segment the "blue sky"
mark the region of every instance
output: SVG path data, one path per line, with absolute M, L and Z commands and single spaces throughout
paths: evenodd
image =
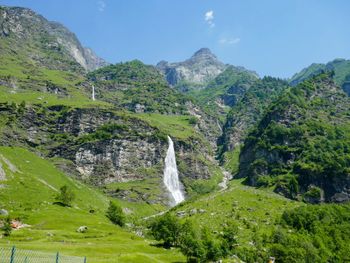
M 113 63 L 135 59 L 139 59 L 148 64 L 156 64 L 159 60 L 181 61 L 189 57 L 201 47 L 209 47 L 223 62 L 245 67 L 257 71 L 261 76 L 270 75 L 278 77 L 289 77 L 314 62 L 327 62 L 336 58 L 350 58 L 350 23 L 349 19 L 350 1 L 345 0 L 183 0 L 0 0 L 4 5 L 29 7 L 49 19 L 60 22 L 74 32 L 85 46 L 91 47 L 98 55 Z

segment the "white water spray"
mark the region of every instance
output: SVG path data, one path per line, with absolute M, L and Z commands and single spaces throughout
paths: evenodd
M 169 191 L 173 200 L 172 200 L 175 205 L 181 202 L 185 199 L 181 189 L 180 181 L 179 181 L 175 155 L 174 146 L 172 139 L 168 136 L 168 140 L 169 146 L 167 152 L 166 159 L 165 157 L 164 179 L 164 183 L 167 188 Z
M 95 101 L 95 88 L 96 87 L 92 86 L 92 100 Z

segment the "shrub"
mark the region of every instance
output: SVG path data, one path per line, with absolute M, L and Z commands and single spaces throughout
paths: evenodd
M 181 225 L 177 217 L 169 213 L 168 213 L 163 216 L 158 218 L 154 221 L 152 222 L 150 227 L 151 231 L 151 233 L 155 239 L 159 241 L 163 241 L 165 247 L 176 246 L 177 246 L 179 242 L 180 232 Z
M 198 228 L 194 226 L 193 222 L 192 222 L 188 220 L 181 226 L 180 247 L 181 251 L 187 258 L 187 262 L 200 262 L 204 260 L 206 254 L 206 250 L 202 241 L 200 232 Z
M 189 120 L 189 124 L 194 125 L 195 125 L 199 122 L 198 121 L 197 117 L 193 116 L 192 116 L 187 120 Z
M 228 251 L 232 251 L 232 250 L 237 243 L 237 240 L 238 228 L 237 224 L 232 221 L 231 221 L 227 223 L 223 230 L 223 245 L 224 245 L 226 250 Z
M 107 218 L 109 218 L 111 222 L 122 227 L 125 223 L 125 216 L 121 207 L 115 203 L 111 201 L 109 204 L 109 206 L 106 213 Z
M 6 217 L 8 218 L 4 218 L 6 219 L 4 220 L 2 228 L 1 228 L 4 234 L 4 236 L 10 236 L 12 231 L 11 222 L 11 221 L 10 217 Z
M 64 206 L 71 206 L 72 201 L 75 199 L 75 195 L 73 191 L 66 185 L 65 185 L 60 188 L 60 192 L 55 198 L 57 202 Z

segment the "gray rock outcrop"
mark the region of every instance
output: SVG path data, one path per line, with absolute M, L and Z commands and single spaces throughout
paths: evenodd
M 199 89 L 204 88 L 206 83 L 207 83 L 213 79 L 227 68 L 227 65 L 219 61 L 215 55 L 207 48 L 202 48 L 196 52 L 191 58 L 186 60 L 182 62 L 171 63 L 164 61 L 162 61 L 157 64 L 157 68 L 162 72 L 163 72 L 168 83 L 173 86 L 180 84 L 182 82 L 186 82 L 191 83 L 194 88 Z

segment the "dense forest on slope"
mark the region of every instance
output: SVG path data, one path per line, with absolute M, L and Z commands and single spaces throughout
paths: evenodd
M 293 88 L 286 90 L 281 97 L 273 103 L 255 130 L 248 135 L 241 152 L 239 177 L 247 177 L 247 182 L 251 185 L 269 186 L 276 185 L 275 191 L 282 193 L 290 198 L 298 198 L 301 194 L 304 200 L 311 202 L 331 201 L 342 202 L 348 200 L 350 155 L 349 154 L 350 139 L 349 134 L 349 113 L 350 100 L 342 90 L 336 86 L 330 77 L 331 73 L 324 73 L 304 82 Z

